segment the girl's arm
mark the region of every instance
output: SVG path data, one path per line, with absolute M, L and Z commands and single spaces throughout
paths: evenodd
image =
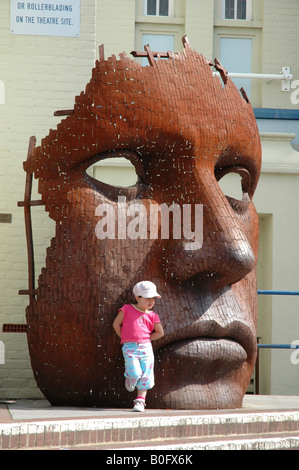
M 121 328 L 123 321 L 124 316 L 124 312 L 121 310 L 120 310 L 113 323 L 113 325 L 112 325 L 116 333 L 120 338 L 121 336 Z
M 158 339 L 164 336 L 164 331 L 162 326 L 161 323 L 155 323 L 154 326 L 154 330 L 152 334 L 150 336 L 150 340 L 153 341 Z

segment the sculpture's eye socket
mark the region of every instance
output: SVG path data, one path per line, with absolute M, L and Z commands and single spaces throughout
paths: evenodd
M 88 184 L 108 198 L 117 201 L 119 196 L 125 196 L 129 200 L 144 196 L 145 192 L 149 191 L 149 189 L 144 172 L 143 166 L 138 156 L 133 151 L 116 151 L 112 152 L 107 152 L 93 157 L 90 161 L 85 163 L 85 178 Z
M 222 191 L 226 196 L 233 209 L 237 211 L 242 211 L 246 209 L 250 200 L 250 196 L 251 190 L 250 191 L 251 180 L 250 173 L 244 167 L 234 166 L 215 168 L 215 176 Z
M 100 161 L 88 167 L 86 171 L 87 175 L 93 179 L 111 186 L 125 187 L 129 187 L 135 185 L 138 181 L 138 176 L 136 172 L 135 166 L 127 159 L 123 157 L 119 157 L 117 158 L 108 158 Z

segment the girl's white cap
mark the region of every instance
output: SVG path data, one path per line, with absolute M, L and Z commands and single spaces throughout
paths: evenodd
M 136 297 L 141 296 L 145 298 L 152 298 L 156 297 L 161 298 L 161 296 L 157 293 L 156 286 L 155 284 L 150 281 L 142 281 L 138 283 L 133 287 L 133 293 Z

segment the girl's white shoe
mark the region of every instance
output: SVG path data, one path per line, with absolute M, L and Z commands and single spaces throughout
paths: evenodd
M 132 410 L 132 411 L 137 412 L 143 412 L 145 409 L 145 400 L 139 399 L 135 399 L 134 402 L 134 406 Z

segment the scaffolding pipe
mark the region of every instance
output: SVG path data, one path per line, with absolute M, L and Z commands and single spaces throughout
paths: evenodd
M 294 350 L 299 349 L 299 344 L 294 343 L 290 344 L 262 344 L 258 342 L 259 340 L 259 336 L 257 339 L 257 355 L 255 367 L 256 375 L 256 384 L 255 386 L 256 394 L 259 394 L 259 349 L 290 349 Z M 299 291 L 290 291 L 270 290 L 257 290 L 258 294 L 263 295 L 299 295 Z

